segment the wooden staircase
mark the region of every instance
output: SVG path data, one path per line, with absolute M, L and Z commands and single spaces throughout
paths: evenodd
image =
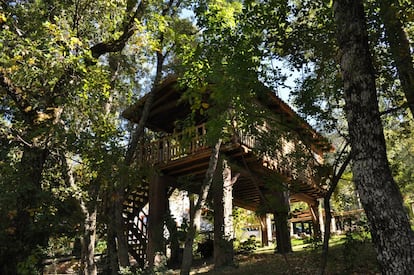
M 148 191 L 149 187 L 147 184 L 143 184 L 143 185 L 129 192 L 125 201 L 123 205 L 123 215 L 125 222 L 130 255 L 132 255 L 140 267 L 144 267 L 146 260 L 146 253 L 148 237 L 147 225 L 148 211 L 148 207 L 146 207 L 148 203 Z

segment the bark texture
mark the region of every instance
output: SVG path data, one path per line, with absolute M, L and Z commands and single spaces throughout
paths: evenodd
M 288 227 L 288 216 L 287 212 L 276 212 L 274 213 L 276 232 L 276 253 L 285 254 L 291 252 L 292 252 L 291 242 L 290 237 L 290 231 Z
M 337 25 L 337 37 L 341 54 L 340 63 L 344 84 L 345 109 L 347 117 L 353 161 L 352 166 L 353 178 L 369 221 L 372 237 L 377 252 L 377 256 L 383 274 L 414 274 L 414 238 L 407 215 L 403 207 L 402 196 L 392 176 L 387 159 L 385 141 L 380 117 L 376 92 L 374 71 L 368 44 L 368 40 L 364 9 L 361 1 L 353 0 L 339 0 L 334 3 L 335 20 Z
M 233 179 L 231 174 L 231 170 L 226 160 L 222 160 L 222 180 L 218 180 L 214 184 L 213 201 L 214 211 L 214 267 L 218 268 L 226 266 L 230 266 L 234 264 L 233 257 L 234 259 L 233 238 L 234 232 L 232 214 L 232 187 L 237 178 Z
M 92 210 L 88 212 L 85 218 L 84 233 L 82 244 L 82 251 L 81 260 L 83 264 L 84 270 L 84 274 L 91 275 L 97 275 L 97 268 L 94 256 L 95 252 L 96 228 L 96 224 L 97 210 L 96 205 Z

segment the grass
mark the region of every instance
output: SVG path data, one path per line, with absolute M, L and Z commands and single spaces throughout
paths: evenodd
M 195 274 L 216 275 L 221 274 L 236 275 L 287 274 L 291 275 L 302 274 L 319 274 L 319 270 L 321 263 L 321 248 L 315 248 L 309 242 L 302 240 L 292 240 L 292 247 L 294 252 L 284 255 L 274 254 L 274 246 L 259 248 L 252 254 L 248 255 L 237 255 L 235 258 L 236 267 L 230 267 L 219 270 L 213 270 L 213 260 L 209 259 L 206 261 L 197 260 L 193 262 L 196 266 L 193 267 L 191 274 Z M 377 263 L 374 249 L 370 241 L 366 237 L 359 235 L 354 235 L 352 238 L 344 236 L 332 236 L 330 242 L 330 247 L 326 274 L 332 275 L 337 274 L 347 274 L 360 275 L 380 274 Z M 73 262 L 70 262 L 70 266 L 59 266 L 66 270 L 63 274 L 76 274 L 68 271 L 75 266 Z M 179 270 L 170 270 L 164 274 L 180 274 Z M 56 274 L 55 271 L 49 274 Z
M 213 265 L 205 265 L 193 270 L 192 274 L 201 274 L 212 275 L 219 274 L 240 275 L 281 274 L 318 274 L 321 261 L 321 248 L 316 249 L 312 249 L 309 244 L 301 240 L 292 240 L 293 252 L 286 255 L 274 254 L 274 247 L 268 247 L 260 248 L 250 255 L 236 255 L 236 267 L 231 267 L 220 270 L 213 270 Z M 333 236 L 330 242 L 330 246 L 327 270 L 327 274 L 380 274 L 377 264 L 374 249 L 370 241 L 360 241 L 355 238 L 346 240 L 345 236 Z

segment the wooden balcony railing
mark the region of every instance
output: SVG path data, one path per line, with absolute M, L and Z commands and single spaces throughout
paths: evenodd
M 156 165 L 157 164 L 164 164 L 196 153 L 207 148 L 205 140 L 206 129 L 205 128 L 205 123 L 197 126 L 189 128 L 182 132 L 169 135 L 151 142 L 141 144 L 140 149 L 137 156 L 140 161 Z
M 206 132 L 205 123 L 197 126 L 189 128 L 182 132 L 169 135 L 148 143 L 141 144 L 138 154 L 138 158 L 140 161 L 154 165 L 162 165 L 197 153 L 208 148 L 205 139 Z M 293 160 L 286 153 L 279 153 L 273 156 L 265 155 L 261 157 L 264 166 L 290 178 L 305 181 L 318 182 L 315 171 L 315 167 L 319 165 L 315 159 L 311 157 L 302 163 L 295 165 Z M 252 149 L 257 148 L 258 142 L 257 138 L 253 135 L 245 132 L 240 132 L 238 138 L 238 143 L 248 149 Z M 293 145 L 286 142 L 287 151 L 293 150 Z

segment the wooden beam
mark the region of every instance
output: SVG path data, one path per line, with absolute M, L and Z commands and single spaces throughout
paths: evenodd
M 296 194 L 291 194 L 290 197 L 294 199 L 308 203 L 310 205 L 317 205 L 318 202 L 312 197 L 304 193 L 294 193 Z

